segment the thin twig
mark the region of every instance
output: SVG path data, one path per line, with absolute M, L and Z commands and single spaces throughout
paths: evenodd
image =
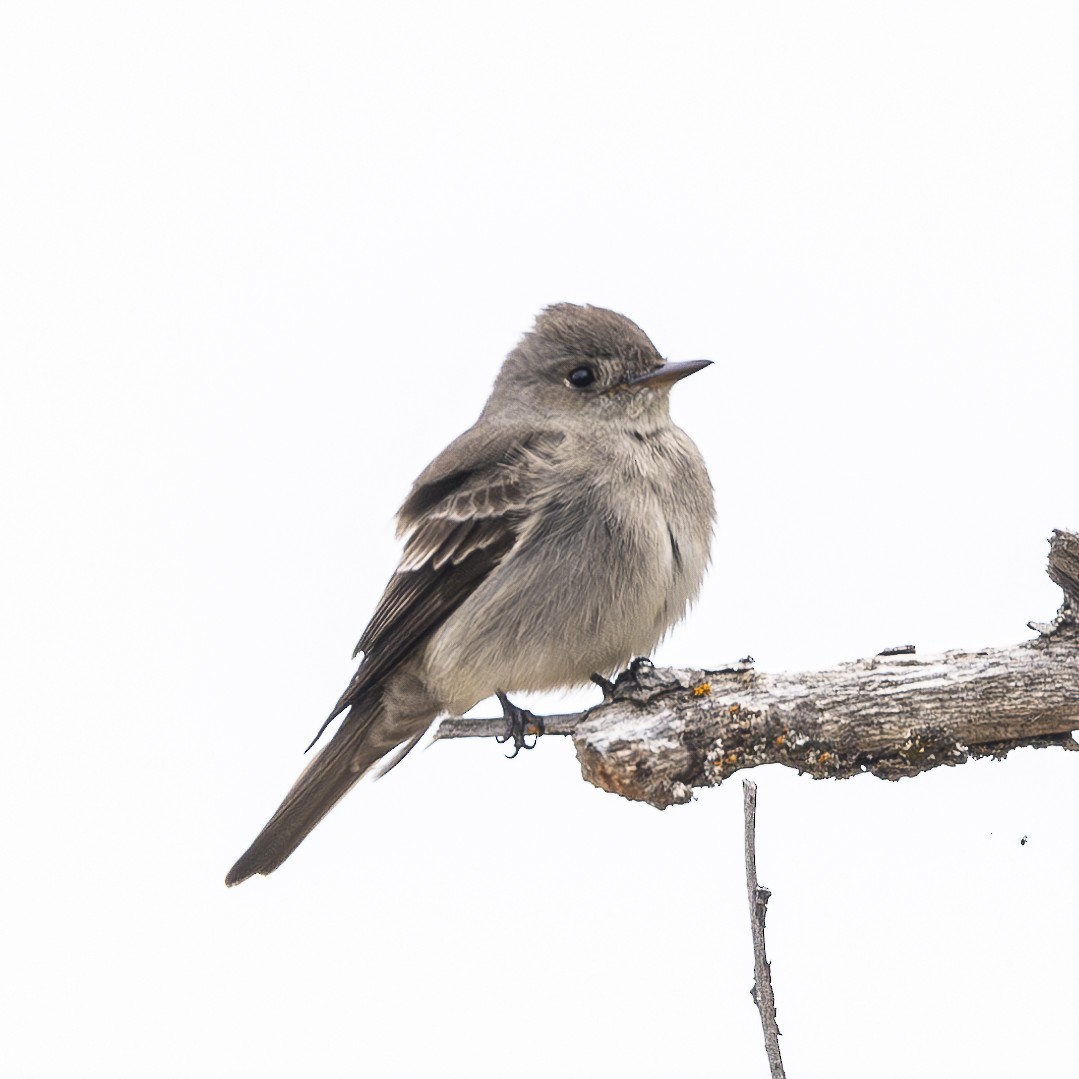
M 765 915 L 771 892 L 758 884 L 756 868 L 755 841 L 756 809 L 756 784 L 746 778 L 743 782 L 744 792 L 745 847 L 746 873 L 754 956 L 754 983 L 752 995 L 760 1014 L 767 1056 L 772 1079 L 785 1079 L 778 1038 L 780 1033 L 777 1025 L 773 990 L 765 946 Z
M 434 740 L 450 738 L 499 736 L 505 733 L 506 721 L 504 717 L 479 717 L 469 718 L 454 716 L 442 720 L 434 731 Z M 543 735 L 571 735 L 586 713 L 582 712 L 547 716 L 542 716 Z M 525 731 L 530 734 L 538 733 L 534 727 Z

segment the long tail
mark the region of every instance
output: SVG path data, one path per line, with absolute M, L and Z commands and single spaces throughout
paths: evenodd
M 339 730 L 325 747 L 303 771 L 279 807 L 250 846 L 228 873 L 225 883 L 231 887 L 256 874 L 267 875 L 279 867 L 329 811 L 374 764 L 394 750 L 398 751 L 383 772 L 388 770 L 415 745 L 434 717 L 409 717 L 407 723 L 391 722 L 374 692 L 364 699 L 353 703 Z

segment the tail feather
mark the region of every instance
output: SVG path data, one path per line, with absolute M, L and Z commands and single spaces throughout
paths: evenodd
M 256 874 L 268 875 L 284 862 L 328 812 L 377 761 L 403 746 L 393 765 L 411 749 L 434 717 L 418 717 L 405 725 L 378 722 L 387 719 L 379 702 L 354 703 L 337 733 L 303 771 L 276 811 L 250 846 L 227 874 L 225 884 L 231 887 Z

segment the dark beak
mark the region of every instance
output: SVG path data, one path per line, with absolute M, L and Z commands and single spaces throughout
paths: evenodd
M 675 362 L 667 362 L 649 372 L 626 381 L 626 386 L 632 386 L 650 385 L 657 386 L 669 385 L 710 365 L 713 361 L 705 359 Z

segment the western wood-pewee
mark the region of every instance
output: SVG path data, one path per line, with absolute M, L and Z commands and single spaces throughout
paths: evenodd
M 304 770 L 273 816 L 228 874 L 229 886 L 278 868 L 343 794 L 379 761 L 386 771 L 411 750 L 439 713 L 460 714 L 491 695 L 515 691 L 541 691 L 585 684 L 593 673 L 613 674 L 635 655 L 647 655 L 696 597 L 709 556 L 714 504 L 705 464 L 693 441 L 669 419 L 668 396 L 673 382 L 706 366 L 709 361 L 665 362 L 645 334 L 626 317 L 602 308 L 561 304 L 547 308 L 504 362 L 478 421 L 444 450 L 418 477 L 398 514 L 398 533 L 406 537 L 403 556 L 355 650 L 364 658 L 326 723 L 346 712 L 337 732 Z

